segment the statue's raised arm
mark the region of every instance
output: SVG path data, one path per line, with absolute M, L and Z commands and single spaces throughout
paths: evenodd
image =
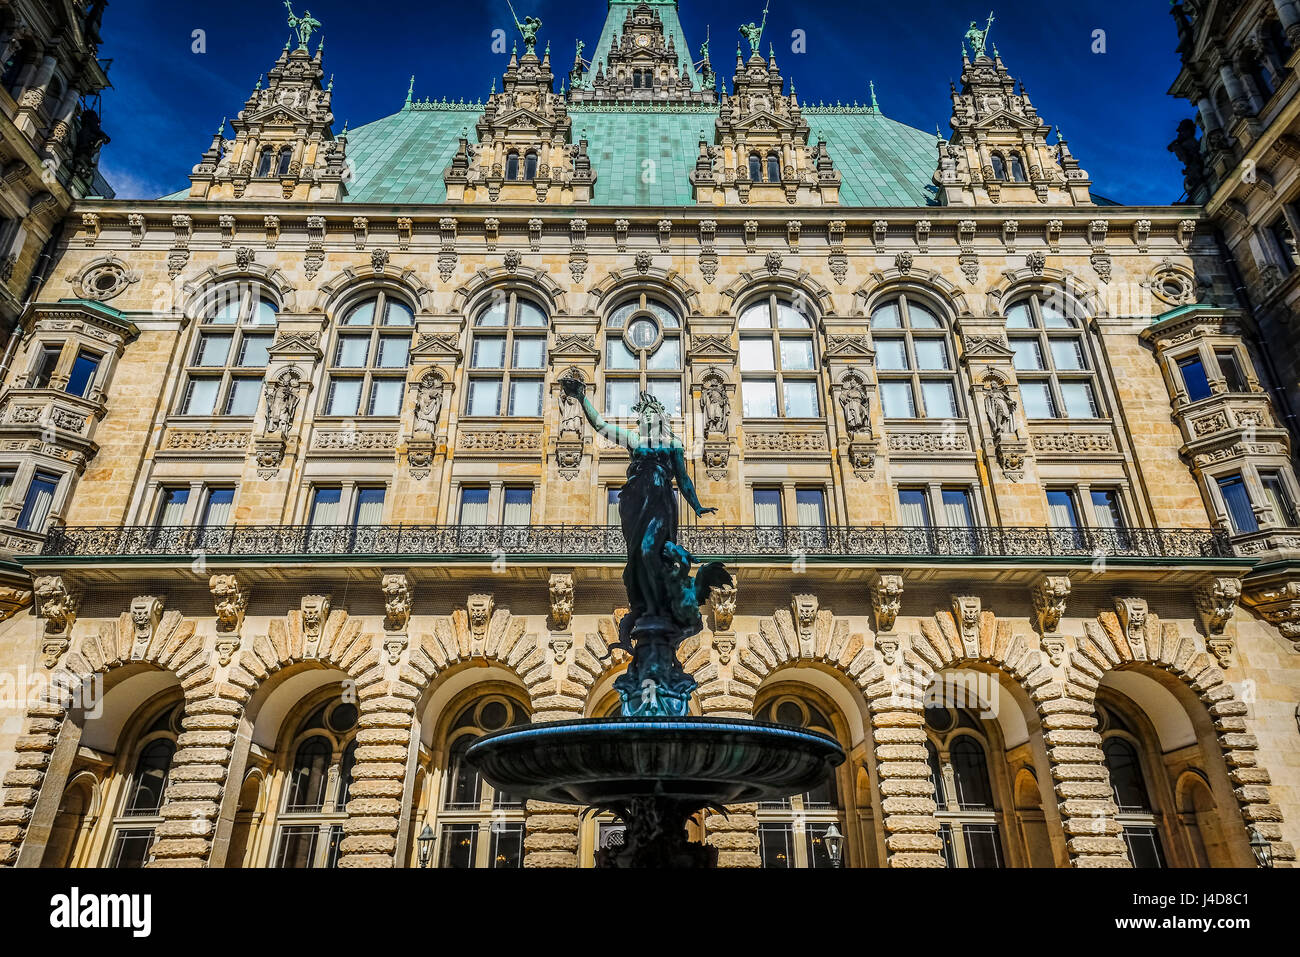
M 630 449 L 638 444 L 636 433 L 607 422 L 586 395 L 585 383 L 575 378 L 563 378 L 560 383 L 562 390 L 567 397 L 579 402 L 588 421 L 597 433 L 622 446 Z

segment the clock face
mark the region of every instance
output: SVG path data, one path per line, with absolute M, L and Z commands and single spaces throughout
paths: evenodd
M 650 39 L 648 35 L 642 35 L 638 36 L 635 42 L 638 47 L 643 48 L 648 47 L 650 43 Z

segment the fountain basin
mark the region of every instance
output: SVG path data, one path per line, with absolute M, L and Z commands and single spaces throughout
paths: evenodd
M 844 752 L 836 740 L 817 733 L 745 719 L 692 718 L 607 718 L 552 722 L 512 728 L 485 735 L 469 747 L 466 756 L 493 786 L 517 798 L 569 804 L 609 807 L 651 797 L 697 807 L 778 800 L 809 790 L 824 780 L 828 771 L 846 760 Z

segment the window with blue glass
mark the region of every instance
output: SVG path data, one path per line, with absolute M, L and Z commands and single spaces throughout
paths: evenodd
M 1250 496 L 1243 477 L 1240 473 L 1218 478 L 1217 483 L 1229 520 L 1233 532 L 1237 534 L 1248 534 L 1258 531 L 1259 527 Z

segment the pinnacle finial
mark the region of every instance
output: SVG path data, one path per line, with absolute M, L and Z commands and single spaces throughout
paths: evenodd
M 224 116 L 216 133 L 216 138 L 223 138 L 228 118 Z
M 880 110 L 874 85 L 874 81 L 869 81 L 871 97 L 871 107 L 874 112 L 879 113 Z
M 340 139 L 346 139 L 348 135 L 348 124 L 349 122 L 346 118 L 344 123 L 343 128 L 339 136 Z
M 406 96 L 405 105 L 410 106 L 412 102 L 415 80 L 415 76 L 411 75 L 410 81 L 407 94 Z
M 320 60 L 322 57 L 325 44 L 325 37 L 322 33 L 315 56 L 315 59 Z
M 328 83 L 326 88 L 327 92 L 332 90 L 334 83 L 334 74 L 331 73 Z
M 260 90 L 264 74 L 260 74 L 255 85 L 255 91 Z

